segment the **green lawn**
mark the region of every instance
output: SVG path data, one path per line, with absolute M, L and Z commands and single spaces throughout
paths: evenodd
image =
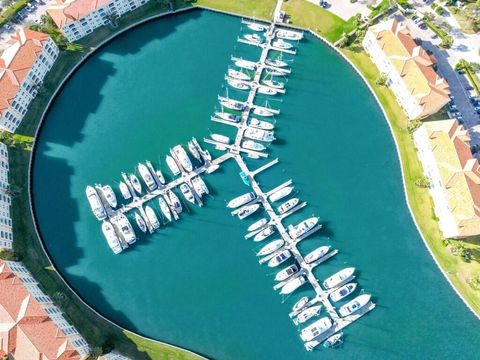
M 310 28 L 333 43 L 342 37 L 342 33 L 348 33 L 354 29 L 353 20 L 345 21 L 334 14 L 318 6 L 304 0 L 290 0 L 283 3 L 283 9 L 288 16 L 289 20 L 292 25 L 299 26 L 305 28 Z
M 243 16 L 248 16 L 271 21 L 276 4 L 276 0 L 198 0 L 193 4 L 200 6 L 216 9 L 233 13 Z

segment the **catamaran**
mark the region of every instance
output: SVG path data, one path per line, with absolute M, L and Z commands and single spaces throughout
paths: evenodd
M 264 246 L 258 251 L 256 255 L 259 256 L 265 256 L 271 254 L 276 251 L 280 249 L 285 243 L 286 242 L 282 239 L 278 239 L 271 242 Z
M 332 301 L 336 302 L 341 300 L 349 295 L 354 292 L 357 286 L 357 283 L 349 283 L 342 286 L 336 290 L 329 294 Z
M 294 46 L 293 45 L 281 39 L 280 39 L 273 41 L 272 46 L 281 49 L 286 49 L 284 50 L 290 49 Z
M 257 151 L 262 151 L 266 149 L 266 146 L 257 142 L 255 142 L 251 140 L 246 140 L 242 142 L 242 147 L 245 149 Z
M 191 189 L 186 183 L 182 183 L 179 187 L 182 193 L 186 200 L 193 204 L 195 204 L 195 198 Z
M 291 209 L 292 209 L 298 204 L 300 200 L 297 198 L 293 198 L 280 205 L 277 209 L 277 210 L 280 215 L 285 213 Z
M 132 196 L 128 187 L 124 182 L 120 181 L 119 184 L 119 188 L 123 198 L 127 200 L 131 198 Z
M 138 170 L 142 178 L 150 191 L 152 191 L 156 189 L 157 185 L 150 171 L 147 166 L 141 163 L 138 163 Z
M 332 327 L 332 322 L 329 317 L 325 317 L 318 320 L 316 321 L 312 324 L 302 330 L 300 335 L 303 341 L 308 342 L 306 341 L 310 341 L 324 333 Z
M 239 196 L 231 200 L 227 203 L 227 207 L 230 208 L 237 208 L 255 199 L 256 197 L 255 193 L 253 192 L 249 192 L 247 193 Z
M 172 150 L 176 158 L 184 169 L 189 172 L 193 171 L 193 166 L 189 157 L 184 148 L 180 145 L 176 145 Z
M 148 219 L 153 228 L 154 229 L 158 229 L 160 226 L 159 220 L 154 211 L 149 205 L 145 206 L 145 212 Z
M 123 250 L 122 246 L 113 226 L 110 222 L 106 221 L 105 220 L 102 224 L 102 231 L 107 241 L 107 243 L 111 249 L 114 253 L 114 254 L 118 254 Z
M 353 267 L 347 267 L 334 274 L 328 278 L 323 282 L 323 286 L 327 289 L 335 288 L 335 287 L 339 286 L 348 281 L 353 279 L 354 278 L 353 273 L 354 275 L 355 268 Z
M 318 223 L 319 219 L 318 217 L 311 217 L 294 226 L 289 227 L 289 235 L 293 238 L 298 238 L 304 235 L 310 231 Z
M 273 234 L 275 231 L 273 226 L 268 226 L 268 227 L 256 234 L 253 240 L 255 241 L 253 242 L 259 242 L 264 240 Z
M 241 220 L 249 216 L 258 210 L 260 206 L 260 204 L 253 204 L 249 205 L 246 205 L 239 209 L 236 213 L 238 218 Z
M 315 305 L 317 306 L 312 306 L 302 311 L 293 321 L 295 325 L 298 325 L 303 323 L 307 321 L 313 317 L 318 315 L 319 314 L 322 307 L 321 305 Z
M 215 115 L 219 118 L 228 121 L 236 123 L 240 121 L 240 117 L 236 115 L 226 112 L 215 112 Z
M 105 209 L 97 192 L 94 187 L 90 186 L 86 186 L 86 195 L 90 205 L 92 211 L 98 220 L 104 220 L 107 216 Z
M 124 214 L 120 213 L 121 214 L 118 214 L 115 220 L 115 224 L 117 227 L 122 236 L 128 244 L 132 244 L 136 242 L 136 236 L 133 228 L 130 222 L 126 216 Z
M 283 188 L 276 191 L 269 196 L 269 200 L 272 202 L 274 202 L 278 201 L 287 196 L 293 191 L 293 187 L 291 186 L 286 186 L 288 187 L 283 187 Z
M 252 127 L 265 130 L 273 130 L 275 125 L 267 121 L 263 121 L 256 118 L 251 118 L 248 125 L 251 127 Z
M 283 250 L 271 259 L 270 259 L 268 263 L 268 267 L 275 267 L 281 264 L 287 260 L 291 257 L 291 254 L 289 250 Z
M 140 214 L 136 213 L 135 214 L 135 218 L 137 225 L 141 231 L 145 233 L 147 231 L 147 227 L 145 221 L 141 216 Z
M 166 162 L 172 173 L 175 176 L 179 174 L 180 174 L 180 169 L 178 165 L 172 156 L 168 155 L 166 155 Z
M 227 79 L 227 83 L 232 87 L 239 90 L 248 90 L 250 87 L 250 85 L 240 80 L 231 78 L 233 79 Z
M 342 306 L 339 308 L 339 312 L 342 317 L 345 317 L 359 310 L 364 307 L 364 306 L 370 302 L 371 296 L 370 294 L 363 294 L 358 296 L 346 304 Z
M 138 178 L 135 174 L 130 174 L 129 177 L 130 183 L 131 181 L 132 186 L 137 193 L 140 194 L 141 194 L 142 190 L 142 187 L 140 182 Z
M 117 205 L 117 199 L 115 194 L 111 186 L 109 185 L 97 185 L 96 187 L 98 191 L 100 191 L 110 207 L 115 208 Z
M 244 133 L 244 136 L 253 140 L 256 140 L 266 142 L 271 142 L 275 140 L 274 134 L 273 131 L 269 131 L 250 127 L 247 127 Z
M 172 216 L 168 205 L 165 200 L 162 196 L 159 196 L 158 199 L 159 205 L 161 210 L 163 214 L 168 220 L 168 221 L 172 221 Z
M 295 264 L 293 264 L 278 272 L 275 277 L 275 281 L 281 282 L 286 280 L 293 275 L 299 271 L 299 269 L 297 265 Z
M 239 80 L 250 81 L 251 79 L 251 77 L 243 72 L 237 70 L 231 69 L 229 69 L 228 72 L 228 76 Z
M 279 294 L 286 295 L 290 294 L 296 290 L 306 282 L 306 278 L 302 275 L 289 280 L 284 286 L 283 286 Z
M 325 246 L 321 246 L 312 251 L 305 256 L 304 259 L 307 264 L 310 264 L 318 260 L 327 254 L 331 246 L 327 245 Z

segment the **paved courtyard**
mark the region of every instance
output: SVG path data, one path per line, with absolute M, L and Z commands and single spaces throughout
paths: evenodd
M 363 16 L 367 16 L 370 14 L 371 10 L 366 7 L 371 2 L 367 0 L 359 0 L 353 3 L 350 2 L 350 0 L 327 0 L 328 6 L 326 10 L 330 11 L 344 20 L 347 20 L 359 13 Z M 320 0 L 308 0 L 308 1 L 319 6 Z

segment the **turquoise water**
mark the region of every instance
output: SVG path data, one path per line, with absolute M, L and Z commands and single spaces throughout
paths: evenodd
M 357 266 L 360 287 L 373 294 L 378 305 L 374 311 L 345 329 L 345 344 L 339 349 L 307 353 L 288 315 L 292 304 L 303 295 L 313 293 L 307 285 L 284 302 L 274 290 L 271 269 L 258 265 L 253 243 L 243 239 L 249 219 L 242 223 L 225 209 L 225 201 L 248 190 L 239 178 L 237 165 L 230 160 L 216 173 L 204 177 L 213 194 L 202 208 L 194 207 L 178 222 L 164 227 L 157 234 L 143 237 L 125 253 L 114 257 L 103 238 L 99 223 L 92 214 L 84 195 L 85 185 L 97 183 L 116 185 L 122 171 L 132 171 L 137 162 L 149 159 L 165 168 L 164 157 L 170 147 L 187 141 L 193 135 L 200 139 L 212 132 L 232 133 L 231 129 L 209 122 L 219 94 L 225 94 L 223 78 L 232 54 L 255 60 L 260 51 L 235 43 L 242 24 L 239 19 L 201 11 L 194 12 L 151 22 L 118 38 L 100 50 L 84 64 L 67 84 L 52 106 L 39 138 L 35 157 L 33 191 L 35 210 L 45 244 L 56 266 L 72 287 L 96 310 L 122 326 L 146 336 L 178 345 L 215 359 L 389 359 L 400 358 L 419 359 L 456 357 L 473 358 L 480 345 L 478 322 L 458 298 L 435 266 L 415 229 L 404 200 L 399 163 L 388 127 L 377 105 L 356 73 L 326 46 L 309 35 L 300 45 L 287 86 L 287 94 L 269 103 L 283 111 L 277 122 L 277 141 L 270 148 L 271 158 L 279 157 L 281 163 L 258 176 L 262 187 L 267 190 L 292 177 L 299 196 L 310 204 L 302 212 L 291 217 L 286 223 L 295 223 L 312 214 L 322 217 L 324 230 L 299 245 L 304 253 L 325 243 L 341 250 L 339 254 L 315 270 L 321 279 L 347 265 Z M 255 168 L 263 162 L 250 160 L 249 164 Z

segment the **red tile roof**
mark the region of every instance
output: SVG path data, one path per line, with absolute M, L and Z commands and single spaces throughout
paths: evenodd
M 57 0 L 57 2 L 53 5 L 47 11 L 52 18 L 56 25 L 60 28 L 69 23 L 70 22 L 75 21 L 86 16 L 95 10 L 105 6 L 113 0 L 77 0 L 69 1 Z
M 4 331 L 0 331 L 0 354 L 9 354 L 15 359 L 42 360 L 80 360 L 81 357 L 64 334 L 49 317 L 42 307 L 27 290 L 21 281 L 1 259 L 0 262 L 0 322 L 3 326 Z

